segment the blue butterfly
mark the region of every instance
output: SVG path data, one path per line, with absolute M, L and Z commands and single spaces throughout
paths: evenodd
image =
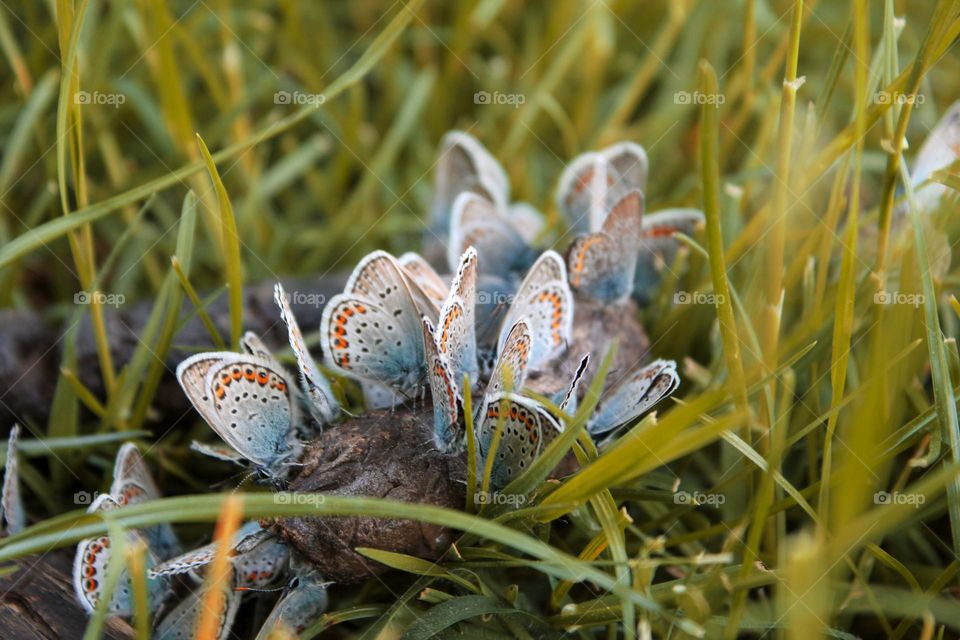
M 460 422 L 464 393 L 469 393 L 470 389 L 461 390 L 465 376 L 472 381 L 478 381 L 479 369 L 477 358 L 475 311 L 478 259 L 476 251 L 469 247 L 461 257 L 449 294 L 442 307 L 436 329 L 427 317 L 422 318 L 422 329 L 434 412 L 435 442 L 439 449 L 445 451 L 454 451 L 462 444 L 463 432 Z
M 316 571 L 305 569 L 299 570 L 288 586 L 283 596 L 279 599 L 258 633 L 256 640 L 266 640 L 273 638 L 297 637 L 324 612 L 328 605 L 327 584 Z
M 394 257 L 384 251 L 376 251 L 365 257 L 353 272 L 344 291 L 329 301 L 324 309 L 321 324 L 321 337 L 329 366 L 352 378 L 387 386 L 400 394 L 420 389 L 426 376 L 423 335 L 420 319 L 425 314 L 434 322 L 439 313 L 433 300 L 417 285 L 406 276 L 404 269 Z
M 119 449 L 114 468 L 114 477 L 110 492 L 98 495 L 88 508 L 89 513 L 113 510 L 159 498 L 159 491 L 136 446 L 129 443 Z M 114 540 L 108 535 L 81 540 L 77 546 L 73 569 L 72 582 L 79 602 L 88 613 L 92 613 L 105 596 L 105 580 L 108 568 L 112 562 L 124 562 L 114 557 Z M 146 550 L 145 558 L 148 571 L 170 554 L 179 552 L 179 543 L 169 525 L 165 524 L 136 530 L 132 529 L 124 532 L 125 545 L 142 545 Z M 111 615 L 130 616 L 134 607 L 131 582 L 125 568 L 106 608 Z M 170 593 L 166 578 L 160 575 L 148 578 L 149 610 L 155 612 L 159 610 Z
M 537 252 L 529 244 L 533 239 L 529 233 L 525 235 L 522 228 L 516 225 L 507 212 L 499 210 L 494 202 L 479 194 L 471 192 L 463 192 L 455 199 L 452 210 L 448 251 L 448 264 L 453 268 L 459 255 L 469 247 L 473 247 L 479 255 L 486 275 L 509 281 L 518 273 L 526 271 L 537 257 Z M 539 215 L 531 206 L 512 210 L 525 212 L 530 225 L 535 225 Z M 534 226 L 534 236 L 540 229 Z
M 648 162 L 644 147 L 631 142 L 620 142 L 600 151 L 584 153 L 573 160 L 560 179 L 557 194 L 557 205 L 572 229 L 581 234 L 594 234 L 604 231 L 604 225 L 617 204 L 631 191 L 646 192 Z M 630 251 L 636 254 L 635 266 L 635 274 L 628 277 L 625 272 L 616 270 L 612 264 L 607 267 L 610 292 L 604 291 L 598 299 L 604 300 L 621 292 L 628 279 L 635 283 L 634 296 L 641 304 L 649 300 L 650 292 L 659 282 L 661 269 L 671 264 L 679 244 L 675 237 L 677 231 L 689 235 L 704 224 L 703 212 L 695 209 L 667 209 L 644 215 L 631 231 L 631 240 L 635 240 L 637 246 Z
M 444 253 L 450 270 L 454 272 L 460 256 L 471 245 L 478 252 L 484 275 L 509 280 L 517 273 L 525 271 L 536 257 L 536 253 L 530 246 L 545 228 L 545 218 L 532 205 L 522 202 L 510 203 L 510 184 L 503 168 L 477 140 L 465 132 L 453 131 L 444 136 L 438 160 L 430 229 L 425 238 L 425 252 L 430 261 L 438 264 Z
M 587 430 L 595 439 L 606 438 L 613 434 L 617 429 L 632 423 L 663 399 L 669 396 L 677 389 L 680 381 L 675 361 L 659 359 L 650 364 L 635 370 L 606 388 L 587 424 Z
M 256 522 L 250 521 L 239 528 L 231 540 L 228 556 L 234 568 L 234 581 L 237 588 L 244 589 L 260 589 L 268 587 L 287 571 L 290 554 L 288 546 L 263 528 Z M 153 577 L 192 574 L 210 564 L 216 555 L 218 544 L 214 542 L 182 554 L 157 565 L 150 570 L 149 575 Z
M 557 207 L 564 215 L 570 227 L 577 233 L 599 232 L 609 211 L 631 190 L 646 191 L 648 161 L 646 153 L 641 145 L 630 142 L 620 142 L 600 151 L 581 154 L 569 164 L 560 178 L 557 193 Z
M 152 636 L 157 640 L 194 640 L 201 616 L 204 611 L 204 600 L 206 593 L 206 589 L 198 586 L 179 602 L 176 606 L 160 619 Z M 231 584 L 218 587 L 223 590 L 224 606 L 217 614 L 215 640 L 226 640 L 229 636 L 241 602 L 240 592 L 236 591 Z
M 643 212 L 643 196 L 640 191 L 631 190 L 614 204 L 609 214 L 604 220 L 599 231 L 578 236 L 568 251 L 568 265 L 571 287 L 581 297 L 604 303 L 615 303 L 626 299 L 633 290 L 637 256 L 640 246 L 639 230 Z
M 199 353 L 181 362 L 177 369 L 177 378 L 189 400 L 209 425 L 228 444 L 230 453 L 224 457 L 246 459 L 274 479 L 284 479 L 292 465 L 297 462 L 302 451 L 295 427 L 301 422 L 300 403 L 296 397 L 296 387 L 290 383 L 290 376 L 273 357 L 227 352 Z

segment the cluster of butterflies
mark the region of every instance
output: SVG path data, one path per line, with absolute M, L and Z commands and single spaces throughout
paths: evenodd
M 477 293 L 478 253 L 470 248 L 463 255 L 450 285 L 421 258 L 410 253 L 399 260 L 384 252 L 371 253 L 356 268 L 344 292 L 328 302 L 320 332 L 330 369 L 391 392 L 395 398 L 416 397 L 429 389 L 433 404 L 435 445 L 452 453 L 464 446 L 463 394 L 483 389 L 476 420 L 480 455 L 494 456 L 492 487 L 503 487 L 534 460 L 543 448 L 562 430 L 567 414 L 576 407 L 576 391 L 589 359 L 585 356 L 572 383 L 557 395 L 559 415 L 522 393 L 528 372 L 543 366 L 564 351 L 572 330 L 574 300 L 563 259 L 552 250 L 540 255 L 521 283 L 495 342 L 482 346 L 495 354 L 489 366 L 481 366 L 474 316 Z M 291 376 L 257 336 L 248 332 L 241 341 L 243 352 L 200 353 L 180 364 L 176 375 L 191 402 L 223 441 L 221 445 L 194 443 L 192 448 L 219 459 L 249 465 L 280 486 L 298 463 L 304 442 L 338 417 L 340 409 L 330 385 L 309 354 L 283 288 L 278 284 L 274 293 L 297 362 L 298 376 Z M 243 595 L 278 587 L 285 591 L 258 636 L 264 638 L 282 625 L 299 632 L 326 607 L 326 586 L 314 570 L 297 562 L 288 546 L 252 521 L 238 531 L 228 552 L 235 571 L 219 622 L 221 638 L 228 634 Z M 214 559 L 214 544 L 184 553 L 169 524 L 125 531 L 125 545 L 141 543 L 147 550 L 148 586 L 157 639 L 191 638 L 203 605 L 202 570 Z M 587 425 L 593 435 L 601 436 L 640 415 L 676 388 L 678 380 L 673 362 L 657 361 L 616 384 Z M 83 540 L 77 546 L 73 577 L 77 598 L 88 612 L 105 605 L 111 615 L 130 616 L 134 606 L 131 582 L 124 566 L 109 602 L 101 606 L 109 565 L 114 562 L 109 535 Z M 118 451 L 110 492 L 96 496 L 88 510 L 96 513 L 161 497 L 136 445 L 128 443 Z M 11 533 L 22 527 L 22 510 L 15 507 L 16 465 L 16 430 L 12 432 L 4 483 L 3 516 Z M 497 428 L 501 431 L 498 448 L 491 450 Z
M 672 263 L 679 245 L 676 233 L 690 234 L 705 221 L 701 211 L 689 208 L 670 208 L 644 215 L 644 193 L 646 189 L 648 162 L 643 146 L 623 141 L 599 151 L 591 151 L 576 157 L 563 172 L 557 189 L 556 204 L 572 233 L 579 234 L 566 252 L 571 283 L 578 297 L 605 302 L 620 300 L 631 294 L 640 303 L 646 302 L 659 279 L 661 271 Z M 425 236 L 425 254 L 437 261 L 444 252 L 451 271 L 459 257 L 470 245 L 477 250 L 487 278 L 502 291 L 511 289 L 540 253 L 532 245 L 546 233 L 545 217 L 532 206 L 524 202 L 510 203 L 509 183 L 504 169 L 480 143 L 466 132 L 452 131 L 442 141 L 429 231 Z M 632 197 L 625 207 L 617 208 L 627 195 Z
M 254 522 L 248 522 L 236 532 L 227 553 L 233 568 L 231 582 L 224 587 L 224 605 L 217 619 L 217 638 L 221 640 L 228 636 L 244 594 L 283 589 L 284 593 L 271 611 L 257 636 L 257 640 L 265 640 L 281 630 L 297 633 L 324 611 L 327 603 L 326 586 L 316 572 L 303 567 L 289 580 L 291 560 L 289 548 Z M 192 639 L 204 607 L 203 570 L 214 558 L 217 548 L 212 544 L 184 553 L 171 527 L 165 524 L 125 531 L 124 545 L 141 545 L 146 551 L 147 583 L 149 611 L 154 621 L 154 637 L 159 640 Z M 84 539 L 77 545 L 73 573 L 73 583 L 77 598 L 87 612 L 91 613 L 99 606 L 106 606 L 108 614 L 128 617 L 134 613 L 133 587 L 122 556 L 116 555 L 110 535 Z M 89 512 L 100 512 L 157 499 L 160 493 L 137 447 L 129 442 L 121 447 L 116 458 L 110 492 L 97 495 L 88 508 Z M 100 603 L 106 596 L 107 575 L 113 562 L 121 563 L 118 580 L 108 602 Z
M 577 405 L 579 384 L 588 370 L 588 353 L 563 389 L 537 389 L 554 400 L 548 406 L 525 393 L 528 375 L 569 354 L 576 301 L 612 304 L 632 297 L 643 302 L 664 264 L 670 264 L 677 249 L 676 232 L 689 233 L 704 221 L 697 209 L 670 209 L 643 215 L 648 160 L 641 146 L 625 142 L 575 158 L 561 177 L 556 205 L 576 235 L 565 255 L 533 249 L 545 233 L 544 217 L 527 203 L 510 203 L 507 176 L 497 161 L 470 135 L 452 131 L 442 141 L 430 232 L 425 240 L 424 256 L 410 252 L 398 258 L 379 250 L 360 261 L 343 291 L 326 305 L 319 331 L 326 365 L 333 372 L 360 382 L 369 409 L 393 407 L 431 392 L 434 447 L 454 453 L 465 446 L 465 395 L 475 396 L 473 422 L 483 466 L 492 455 L 491 488 L 502 488 L 526 469 L 564 428 Z M 176 375 L 191 402 L 224 443 L 215 445 L 194 442 L 192 448 L 219 459 L 250 466 L 281 487 L 298 463 L 305 444 L 342 413 L 330 384 L 311 357 L 283 289 L 278 284 L 274 293 L 298 367 L 293 377 L 255 334 L 247 333 L 241 341 L 242 352 L 199 353 L 180 364 Z M 235 570 L 220 621 L 219 638 L 227 637 L 243 594 L 282 585 L 284 592 L 257 637 L 266 638 L 280 628 L 299 633 L 327 606 L 326 585 L 316 571 L 299 563 L 288 547 L 252 522 L 239 529 L 228 552 Z M 128 543 L 142 542 L 148 550 L 149 591 L 157 638 L 191 638 L 200 612 L 202 572 L 215 556 L 214 544 L 184 554 L 170 526 L 160 525 L 126 532 Z M 598 441 L 631 423 L 676 389 L 680 382 L 673 361 L 658 360 L 628 373 L 608 387 L 586 426 Z M 118 452 L 111 491 L 94 499 L 89 511 L 103 511 L 160 497 L 137 447 L 129 443 Z M 923 202 L 943 195 L 941 186 L 924 180 L 959 157 L 960 102 L 952 107 L 919 153 L 913 178 Z M 79 601 L 88 612 L 99 606 L 111 557 L 111 539 L 105 535 L 79 543 L 73 579 Z M 0 511 L 2 534 L 13 534 L 25 525 L 16 472 L 17 426 L 10 435 Z M 107 607 L 115 615 L 130 615 L 133 604 L 129 579 L 123 571 Z M 446 279 L 431 266 L 445 260 L 453 277 Z
M 319 329 L 326 365 L 333 372 L 360 381 L 369 408 L 392 406 L 430 394 L 433 411 L 433 442 L 438 449 L 454 454 L 465 446 L 464 394 L 475 394 L 477 447 L 484 462 L 493 455 L 491 488 L 502 488 L 529 466 L 561 430 L 576 407 L 578 386 L 588 367 L 587 354 L 566 388 L 551 390 L 557 412 L 524 393 L 527 376 L 563 354 L 572 338 L 575 298 L 584 293 L 596 300 L 620 300 L 630 293 L 638 250 L 643 206 L 642 191 L 634 186 L 615 192 L 627 174 L 634 182 L 647 172 L 641 148 L 631 144 L 584 157 L 570 178 L 570 197 L 564 201 L 565 210 L 576 216 L 581 208 L 596 220 L 596 230 L 578 238 L 567 259 L 550 250 L 538 254 L 530 245 L 539 232 L 540 217 L 529 205 L 506 205 L 506 176 L 485 150 L 466 134 L 449 134 L 444 154 L 460 149 L 476 171 L 473 189 L 453 184 L 469 171 L 439 171 L 438 192 L 460 189 L 452 204 L 451 243 L 464 249 L 450 252 L 453 276 L 446 280 L 420 255 L 412 252 L 397 258 L 383 251 L 372 252 L 357 265 L 343 292 L 327 303 Z M 214 445 L 194 442 L 192 448 L 221 460 L 248 465 L 280 487 L 298 465 L 305 444 L 342 413 L 331 386 L 310 355 L 283 288 L 277 284 L 274 294 L 298 368 L 293 377 L 255 334 L 247 333 L 241 341 L 241 352 L 199 353 L 181 362 L 176 375 L 191 403 L 224 442 Z M 236 571 L 220 621 L 221 638 L 228 633 L 243 593 L 266 589 L 287 581 L 284 593 L 261 631 L 262 638 L 284 623 L 299 631 L 318 616 L 326 604 L 325 585 L 313 569 L 298 564 L 288 547 L 251 521 L 238 532 L 228 553 Z M 142 542 L 147 549 L 150 599 L 158 638 L 190 638 L 202 605 L 202 574 L 216 552 L 213 544 L 183 554 L 171 528 L 165 525 L 127 531 L 127 543 Z M 609 390 L 586 425 L 598 439 L 631 422 L 675 390 L 679 382 L 674 362 L 660 360 L 626 375 Z M 158 498 L 159 493 L 135 445 L 127 444 L 119 451 L 110 492 L 96 497 L 89 510 L 101 511 Z M 100 603 L 112 554 L 109 536 L 84 540 L 78 545 L 73 578 L 78 598 L 89 612 Z M 107 606 L 111 614 L 129 616 L 133 605 L 130 579 L 124 572 Z M 596 183 L 609 191 L 605 199 L 595 203 L 582 197 Z M 642 158 L 642 170 L 631 173 L 626 158 Z M 490 265 L 481 276 L 480 264 Z

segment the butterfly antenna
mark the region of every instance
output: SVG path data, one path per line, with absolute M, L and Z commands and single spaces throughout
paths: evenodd
M 274 593 L 278 592 L 283 591 L 287 588 L 287 585 L 271 588 L 264 588 L 248 587 L 240 586 L 234 587 L 234 591 L 246 593 Z
M 251 470 L 242 475 L 241 479 L 233 488 L 234 493 L 241 488 L 251 478 L 256 476 L 260 472 L 257 470 Z M 234 475 L 223 482 L 220 486 L 226 486 L 226 483 L 233 479 L 237 477 L 237 475 Z
M 237 478 L 240 478 L 239 482 L 234 486 L 234 490 L 235 490 L 244 484 L 249 478 L 251 474 L 256 472 L 247 471 L 243 471 L 231 475 L 224 479 L 214 483 L 215 484 L 210 485 L 211 489 L 221 489 L 224 487 L 230 486 Z

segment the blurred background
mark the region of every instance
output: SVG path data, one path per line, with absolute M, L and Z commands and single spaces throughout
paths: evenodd
M 439 141 L 449 129 L 466 130 L 487 146 L 509 174 L 513 199 L 531 202 L 550 221 L 540 245 L 564 247 L 571 241 L 554 201 L 558 177 L 574 155 L 624 140 L 641 143 L 650 155 L 647 208 L 703 207 L 700 111 L 710 101 L 717 106 L 718 216 L 727 259 L 724 271 L 740 295 L 737 316 L 759 449 L 752 463 L 774 451 L 797 495 L 816 503 L 826 425 L 845 436 L 841 458 L 872 442 L 881 449 L 836 463 L 851 479 L 870 467 L 871 481 L 835 503 L 851 507 L 835 524 L 836 541 L 872 507 L 864 496 L 943 467 L 956 426 L 940 422 L 949 401 L 935 395 L 960 374 L 955 338 L 960 328 L 949 297 L 959 281 L 950 249 L 957 238 L 955 199 L 930 214 L 928 241 L 936 299 L 927 317 L 922 302 L 895 309 L 874 301 L 893 282 L 904 293 L 921 291 L 921 276 L 902 204 L 892 221 L 888 254 L 882 255 L 887 193 L 904 194 L 889 153 L 905 103 L 897 98 L 919 72 L 905 132 L 908 162 L 960 93 L 957 2 L 921 0 L 823 1 L 749 0 L 559 0 L 542 2 L 391 0 L 3 0 L 0 5 L 0 348 L 4 380 L 27 381 L 0 391 L 6 418 L 22 422 L 34 437 L 88 437 L 51 458 L 37 447 L 22 471 L 34 520 L 79 507 L 74 492 L 104 485 L 113 453 L 105 438 L 154 428 L 171 348 L 191 348 L 177 336 L 179 307 L 194 298 L 224 309 L 227 281 L 254 285 L 292 276 L 332 282 L 371 249 L 416 250 L 427 227 Z M 683 362 L 684 395 L 731 387 L 714 305 L 675 305 L 674 293 L 711 290 L 709 258 L 694 249 L 681 254 L 682 268 L 652 291 L 643 314 L 656 354 Z M 904 531 L 891 549 L 857 561 L 877 564 L 876 581 L 897 584 L 909 574 L 921 592 L 956 561 L 960 543 L 942 495 L 919 512 L 890 515 L 882 531 Z M 207 491 L 223 479 L 221 468 L 190 470 L 189 439 L 208 430 L 193 419 L 154 434 L 161 444 L 150 450 L 167 494 Z M 755 486 L 734 481 L 725 507 L 684 521 L 676 553 L 739 548 L 727 534 L 745 529 Z M 826 524 L 784 496 L 782 483 L 775 494 L 790 514 L 752 543 L 770 565 L 783 556 L 787 534 Z M 729 480 L 714 459 L 747 465 L 730 446 L 707 445 L 676 465 L 702 489 Z M 774 306 L 764 289 L 782 290 L 779 341 L 762 335 Z M 822 574 L 843 554 L 825 543 L 805 548 Z M 227 195 L 241 242 L 225 247 L 220 231 Z M 44 387 L 42 416 L 17 410 L 30 387 Z M 783 108 L 785 67 L 796 62 L 795 107 Z M 929 361 L 945 343 L 947 376 L 931 380 Z M 865 629 L 893 633 L 874 600 Z M 786 424 L 784 451 L 762 443 L 774 424 Z M 715 69 L 719 93 L 703 93 L 701 60 Z M 646 514 L 659 523 L 674 518 L 676 506 L 665 502 Z M 877 387 L 869 375 L 895 360 L 900 367 Z M 213 156 L 224 190 L 221 194 L 204 161 L 204 144 Z M 771 238 L 782 232 L 784 255 L 771 261 Z M 135 308 L 135 331 L 115 317 Z M 834 325 L 838 308 L 851 310 L 850 324 Z M 189 191 L 196 195 L 196 216 L 184 216 Z M 713 611 L 726 609 L 726 597 L 712 594 Z M 49 363 L 34 372 L 32 348 Z M 839 613 L 831 620 L 846 628 L 853 615 Z M 669 478 L 657 478 L 655 489 L 667 493 Z M 303 327 L 316 345 L 316 322 Z M 654 524 L 637 539 L 660 532 Z

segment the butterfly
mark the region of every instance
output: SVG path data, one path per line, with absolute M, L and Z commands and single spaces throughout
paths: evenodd
M 412 288 L 403 268 L 394 257 L 384 251 L 375 251 L 364 258 L 353 272 L 344 291 L 329 301 L 324 309 L 321 322 L 321 337 L 329 366 L 349 377 L 385 385 L 401 394 L 419 388 L 426 376 L 421 315 L 426 315 L 434 321 L 437 317 L 436 307 L 418 285 Z
M 176 606 L 160 619 L 153 634 L 153 638 L 157 640 L 193 640 L 202 614 L 205 610 L 205 589 L 199 587 L 186 595 Z M 241 600 L 240 593 L 234 590 L 231 585 L 219 586 L 223 591 L 223 608 L 219 613 L 216 623 L 215 640 L 224 640 L 229 637 Z
M 123 562 L 123 560 L 114 558 L 112 552 L 113 540 L 109 535 L 84 539 L 78 543 L 74 562 L 72 582 L 79 602 L 88 614 L 93 613 L 105 595 L 105 582 L 109 566 L 113 561 Z M 133 611 L 133 591 L 129 575 L 124 566 L 107 607 L 107 612 L 112 615 L 129 616 Z M 124 532 L 126 546 L 139 545 L 146 549 L 145 557 L 148 570 L 157 562 L 156 556 L 149 547 L 148 539 L 140 532 L 132 529 Z M 162 604 L 167 592 L 166 582 L 162 579 L 148 579 L 149 609 L 154 612 L 158 610 Z M 99 494 L 88 509 L 88 513 L 92 513 L 120 508 L 120 504 L 110 494 Z
M 118 450 L 113 471 L 113 478 L 109 493 L 98 495 L 88 509 L 88 513 L 102 512 L 161 498 L 160 493 L 138 448 L 132 443 L 126 443 Z M 105 573 L 111 558 L 111 536 L 100 536 L 83 540 L 77 546 L 73 572 L 73 584 L 79 600 L 87 612 L 92 612 L 103 595 Z M 141 544 L 147 549 L 146 554 L 148 572 L 158 562 L 180 552 L 180 543 L 169 524 L 162 524 L 124 532 L 127 544 Z M 109 605 L 109 612 L 118 615 L 130 615 L 133 597 L 125 569 Z M 166 592 L 165 579 L 152 576 L 149 581 L 151 607 L 155 609 L 161 605 Z
M 425 239 L 425 252 L 434 261 L 446 246 L 447 267 L 455 271 L 458 258 L 470 246 L 476 247 L 486 274 L 508 278 L 512 270 L 522 273 L 537 255 L 529 246 L 545 227 L 544 216 L 530 204 L 522 202 L 510 203 L 510 186 L 504 169 L 477 140 L 465 132 L 453 131 L 444 136 L 438 161 L 430 230 Z M 506 253 L 497 247 L 497 241 L 510 241 L 518 250 L 512 255 L 509 264 L 495 258 Z M 484 211 L 456 203 L 468 193 L 477 196 L 478 201 L 484 203 Z
M 187 397 L 210 426 L 237 455 L 228 454 L 223 457 L 243 457 L 271 477 L 279 479 L 286 477 L 291 464 L 297 461 L 303 447 L 296 438 L 294 426 L 300 423 L 300 412 L 294 389 L 289 383 L 289 376 L 274 358 L 258 355 L 227 352 L 207 352 L 188 357 L 177 368 L 177 378 Z
M 599 231 L 578 236 L 568 250 L 568 264 L 571 288 L 581 297 L 604 303 L 622 302 L 633 290 L 638 251 L 640 246 L 639 232 L 643 213 L 643 194 L 637 190 L 631 190 L 614 204 L 609 214 L 604 220 Z
M 608 212 L 629 191 L 635 189 L 642 192 L 646 189 L 648 162 L 646 152 L 641 145 L 630 142 L 620 142 L 600 151 L 588 152 L 580 155 L 569 164 L 561 176 L 557 192 L 557 205 L 571 227 L 579 233 L 595 232 L 601 229 Z
M 643 146 L 630 142 L 620 142 L 600 151 L 582 154 L 572 161 L 561 177 L 557 192 L 557 205 L 571 227 L 579 233 L 596 233 L 604 230 L 604 224 L 614 207 L 632 190 L 644 192 L 646 188 L 648 161 Z M 671 264 L 679 244 L 675 237 L 677 231 L 689 235 L 704 223 L 703 213 L 696 209 L 680 209 L 662 210 L 643 215 L 638 227 L 634 229 L 632 235 L 637 237 L 638 245 L 633 252 L 637 253 L 634 295 L 641 302 L 646 302 L 650 296 L 649 292 L 658 284 L 663 266 Z
M 126 443 L 120 447 L 116 457 L 113 474 L 114 479 L 110 489 L 110 496 L 120 506 L 140 504 L 161 498 L 161 494 L 138 448 L 132 443 Z M 165 559 L 180 553 L 180 544 L 170 524 L 161 524 L 144 528 L 140 532 L 147 538 L 151 551 L 160 559 Z
M 456 451 L 461 434 L 459 419 L 463 405 L 463 396 L 447 358 L 441 355 L 437 349 L 435 331 L 432 324 L 428 318 L 422 317 L 423 336 L 426 347 L 426 359 L 428 368 L 434 419 L 434 441 L 440 451 Z
M 323 425 L 328 423 L 336 417 L 338 412 L 338 404 L 326 379 L 320 372 L 306 347 L 304 339 L 291 308 L 286 294 L 281 284 L 277 283 L 274 289 L 274 298 L 280 309 L 281 317 L 288 330 L 288 339 L 296 358 L 302 387 L 306 393 L 310 413 L 318 425 Z
M 228 554 L 235 571 L 235 581 L 238 588 L 256 589 L 263 588 L 276 581 L 286 570 L 289 557 L 289 548 L 255 522 L 248 522 L 237 531 L 231 541 Z M 154 566 L 148 574 L 152 577 L 179 575 L 193 572 L 206 566 L 212 562 L 218 549 L 218 543 L 210 543 Z
M 0 537 L 15 534 L 24 528 L 26 519 L 20 491 L 18 468 L 18 446 L 20 427 L 15 424 L 11 430 L 9 435 L 3 479 L 2 494 L 0 498 Z
M 495 275 L 484 274 L 477 272 L 476 283 L 475 324 L 478 343 L 478 359 L 481 355 L 479 349 L 485 348 L 484 356 L 489 358 L 491 368 L 496 355 L 495 348 L 486 349 L 480 342 L 496 342 L 496 333 L 503 312 L 516 291 L 516 283 L 513 279 L 507 280 Z M 447 279 L 438 274 L 422 255 L 410 251 L 398 259 L 403 268 L 406 276 L 420 287 L 434 302 L 438 310 L 443 305 L 450 293 L 450 286 Z M 485 371 L 489 374 L 490 367 L 485 368 L 481 365 L 480 376 Z M 459 270 L 459 258 L 453 269 L 455 273 Z M 388 401 L 385 406 L 391 406 Z M 480 260 L 478 251 L 478 265 Z
M 486 436 L 481 449 L 482 460 L 494 457 L 490 479 L 490 487 L 494 490 L 502 489 L 531 465 L 547 444 L 562 431 L 561 424 L 539 402 L 515 393 L 497 393 L 485 399 L 480 417 Z M 502 433 L 498 443 L 495 436 L 498 430 Z
M 278 601 L 268 616 L 255 639 L 266 640 L 277 638 L 297 637 L 324 612 L 328 604 L 327 585 L 316 571 L 301 569 L 291 581 L 284 594 Z
M 445 235 L 450 225 L 450 217 L 454 201 L 463 192 L 477 193 L 492 202 L 501 210 L 506 208 L 509 195 L 509 182 L 505 172 L 500 164 L 475 137 L 461 131 L 450 131 L 442 139 L 437 166 L 433 202 L 431 208 L 431 226 L 438 234 Z
M 459 256 L 469 247 L 474 247 L 481 257 L 485 274 L 509 281 L 515 274 L 524 272 L 535 260 L 537 253 L 529 244 L 530 240 L 515 226 L 507 213 L 498 209 L 495 203 L 482 195 L 471 192 L 463 192 L 455 199 L 452 210 L 448 254 L 448 262 L 453 269 Z
M 477 355 L 475 313 L 477 270 L 477 254 L 471 246 L 461 256 L 453 283 L 443 304 L 436 329 L 426 316 L 421 318 L 426 361 L 434 411 L 434 428 L 436 444 L 441 451 L 454 451 L 462 441 L 462 431 L 459 420 L 463 402 L 463 393 L 461 389 L 465 375 L 470 381 L 478 382 L 479 370 Z M 470 388 L 463 391 L 469 394 Z
M 468 375 L 475 382 L 478 376 L 475 312 L 478 264 L 478 254 L 472 247 L 468 247 L 460 258 L 448 296 L 441 309 L 437 325 L 436 346 L 439 353 L 447 359 L 457 380 L 462 381 L 464 375 Z
M 595 438 L 608 436 L 618 428 L 633 422 L 663 399 L 672 394 L 678 388 L 680 380 L 674 361 L 659 359 L 648 365 L 635 370 L 606 390 L 600 399 L 595 410 L 587 422 L 587 430 Z
M 522 317 L 529 323 L 532 341 L 529 367 L 538 368 L 561 352 L 571 340 L 574 311 L 573 296 L 568 283 L 566 266 L 563 259 L 554 251 L 548 250 L 541 255 L 530 269 L 520 285 L 502 323 L 497 352 L 501 353 L 512 328 Z
M 512 403 L 518 398 L 525 384 L 533 346 L 533 338 L 530 325 L 525 318 L 521 318 L 511 327 L 499 351 L 498 356 L 475 417 L 478 450 L 482 460 L 487 460 L 491 454 L 495 435 L 500 423 L 500 405 L 505 402 Z M 538 453 L 539 448 L 530 449 L 527 442 L 529 435 L 510 426 L 504 428 L 496 455 L 492 479 L 496 481 L 494 486 L 501 487 L 500 481 L 509 475 L 518 467 L 517 456 L 531 455 L 524 465 Z M 511 470 L 508 474 L 502 469 L 507 466 Z

